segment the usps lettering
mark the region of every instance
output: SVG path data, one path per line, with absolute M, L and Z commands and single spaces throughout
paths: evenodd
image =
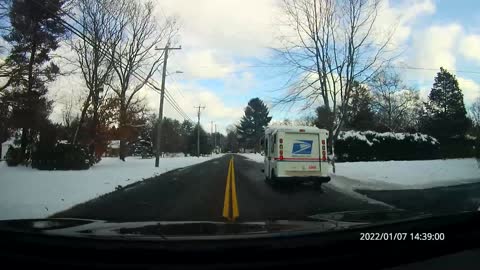
M 293 144 L 292 150 L 292 154 L 295 155 L 310 155 L 312 151 L 313 140 L 296 140 Z

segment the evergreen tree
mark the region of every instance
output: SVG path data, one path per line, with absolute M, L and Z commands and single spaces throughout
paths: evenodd
M 319 106 L 316 110 L 316 117 L 314 120 L 314 125 L 319 128 L 324 129 L 328 129 L 333 123 L 333 114 L 327 107 L 323 106 Z
M 428 119 L 426 125 L 427 132 L 440 139 L 447 138 L 454 136 L 464 136 L 471 124 L 470 120 L 467 117 L 462 92 L 455 77 L 444 68 L 440 68 L 440 72 L 438 72 L 429 96 L 429 100 L 427 104 L 427 109 Z
M 200 155 L 206 155 L 211 153 L 212 152 L 212 148 L 210 143 L 209 142 L 208 135 L 204 129 L 200 126 L 197 124 L 192 131 L 189 138 L 189 151 L 192 156 L 196 156 L 197 154 L 197 132 L 199 127 L 200 129 Z
M 227 130 L 227 135 L 225 141 L 225 150 L 233 153 L 237 153 L 239 150 L 238 134 L 237 134 L 236 130 L 232 129 L 231 130 Z
M 46 99 L 47 89 L 46 84 L 54 80 L 59 71 L 58 67 L 52 63 L 49 54 L 58 47 L 59 40 L 66 33 L 61 21 L 60 14 L 65 1 L 61 0 L 46 0 L 42 1 L 26 0 L 13 0 L 9 15 L 11 27 L 10 31 L 4 38 L 12 47 L 6 61 L 9 66 L 15 66 L 18 72 L 12 73 L 10 80 L 12 82 L 10 91 L 14 92 L 12 105 L 14 122 L 18 128 L 22 128 L 21 149 L 23 157 L 28 144 L 32 142 L 40 127 L 45 121 L 51 110 L 51 103 Z
M 180 130 L 181 146 L 181 150 L 185 155 L 193 153 L 191 149 L 194 147 L 191 144 L 191 137 L 194 131 L 194 125 L 191 121 L 185 120 L 181 125 Z
M 1 144 L 10 138 L 13 132 L 13 131 L 10 127 L 10 116 L 11 112 L 10 112 L 8 104 L 8 100 L 4 96 L 0 96 L 0 154 L 1 156 L 2 150 L 2 146 Z M 4 157 L 0 156 L 0 159 Z
M 376 130 L 375 115 L 372 110 L 372 105 L 373 99 L 369 89 L 361 85 L 356 81 L 353 86 L 352 96 L 348 111 L 348 116 L 346 120 L 345 126 L 348 128 L 361 131 L 368 130 Z
M 252 98 L 248 103 L 248 105 L 245 109 L 244 116 L 241 118 L 240 123 L 237 127 L 240 140 L 244 147 L 249 148 L 255 148 L 256 152 L 260 150 L 260 140 L 264 134 L 265 129 L 268 125 L 272 118 L 269 114 L 269 110 L 262 100 L 258 98 Z

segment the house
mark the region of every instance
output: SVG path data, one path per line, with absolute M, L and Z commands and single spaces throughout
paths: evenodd
M 104 154 L 104 156 L 109 157 L 117 157 L 119 156 L 120 148 L 120 140 L 112 140 L 107 146 L 107 148 Z

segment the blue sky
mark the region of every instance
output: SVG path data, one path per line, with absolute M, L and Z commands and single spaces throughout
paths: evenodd
M 202 113 L 202 123 L 209 131 L 211 121 L 216 122 L 219 131 L 224 132 L 226 127 L 237 122 L 240 118 L 249 99 L 260 96 L 270 107 L 274 99 L 282 97 L 285 92 L 275 90 L 281 89 L 288 77 L 280 69 L 267 66 L 272 62 L 272 53 L 268 48 L 278 44 L 278 10 L 279 0 L 203 0 L 199 1 L 183 0 L 163 0 L 158 2 L 157 16 L 161 18 L 165 16 L 177 16 L 181 26 L 178 38 L 178 45 L 182 45 L 182 50 L 173 52 L 169 58 L 168 72 L 172 74 L 167 77 L 166 87 L 177 102 L 190 117 L 196 120 L 196 112 L 193 106 L 206 105 L 206 109 Z M 436 69 L 443 66 L 455 73 L 465 96 L 465 101 L 467 105 L 480 95 L 480 12 L 480 2 L 471 0 L 397 0 L 384 1 L 378 21 L 382 24 L 398 24 L 397 31 L 394 37 L 395 44 L 403 53 L 396 65 L 430 69 Z M 398 69 L 405 83 L 418 89 L 423 97 L 427 96 L 437 70 L 414 70 Z M 275 120 L 294 119 L 313 112 L 314 107 L 309 110 L 299 110 L 300 105 L 293 107 L 290 111 L 283 108 L 272 108 L 271 112 Z M 153 110 L 158 109 L 158 95 L 145 89 L 144 94 Z M 165 116 L 182 119 L 167 103 L 165 111 Z M 67 83 L 71 85 L 73 80 L 69 77 L 56 85 L 63 86 Z M 473 71 L 479 74 L 464 72 L 459 71 Z M 184 73 L 175 74 L 178 69 Z M 159 73 L 155 79 L 160 81 Z

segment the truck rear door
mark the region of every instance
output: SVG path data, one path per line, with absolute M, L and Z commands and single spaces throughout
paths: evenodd
M 320 139 L 318 133 L 290 132 L 286 132 L 283 139 L 284 140 L 283 149 L 283 159 L 286 161 L 290 161 L 287 170 L 290 171 L 320 171 Z

